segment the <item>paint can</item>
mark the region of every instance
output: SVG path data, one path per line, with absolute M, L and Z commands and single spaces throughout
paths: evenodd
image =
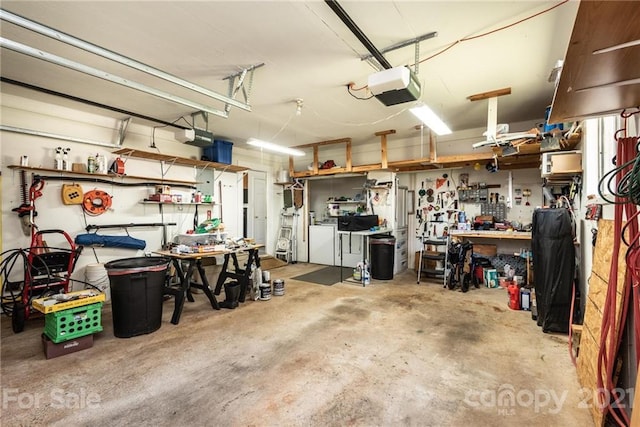
M 263 301 L 266 301 L 271 299 L 271 287 L 270 283 L 261 283 L 259 287 L 260 295 L 259 299 Z
M 283 279 L 275 279 L 273 282 L 273 295 L 276 296 L 283 296 L 285 291 L 285 284 Z
M 262 271 L 262 278 L 264 282 L 270 282 L 270 271 Z

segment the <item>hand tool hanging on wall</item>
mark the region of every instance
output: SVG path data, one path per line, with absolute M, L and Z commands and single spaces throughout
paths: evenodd
M 430 189 L 426 190 L 426 195 L 428 196 L 427 198 L 427 202 L 432 203 L 434 201 L 433 192 L 434 194 L 433 189 L 429 188 Z
M 22 230 L 25 236 L 29 236 L 31 232 L 30 227 L 31 223 L 30 214 L 33 213 L 33 217 L 37 215 L 30 200 L 26 175 L 26 170 L 20 170 L 20 186 L 21 206 L 12 209 L 12 211 L 18 213 L 20 220 Z

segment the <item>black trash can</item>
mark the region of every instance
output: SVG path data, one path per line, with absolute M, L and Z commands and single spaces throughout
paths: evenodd
M 394 236 L 386 235 L 374 235 L 369 238 L 371 265 L 371 275 L 372 279 L 387 280 L 393 279 L 394 262 L 395 246 L 396 240 Z
M 121 338 L 126 338 L 153 332 L 161 327 L 164 286 L 167 268 L 171 260 L 166 257 L 138 257 L 117 260 L 109 262 L 105 265 L 110 282 L 114 336 Z

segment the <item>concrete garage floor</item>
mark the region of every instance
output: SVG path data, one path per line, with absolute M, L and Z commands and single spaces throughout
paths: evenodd
M 9 319 L 2 317 L 2 408 L 0 423 L 4 426 L 29 425 L 170 425 L 261 426 L 284 425 L 350 425 L 483 426 L 516 425 L 541 426 L 594 425 L 587 409 L 579 408 L 584 401 L 567 349 L 567 337 L 542 333 L 528 313 L 508 310 L 506 290 L 475 288 L 465 294 L 444 289 L 439 283 L 423 282 L 417 286 L 413 270 L 396 276 L 393 281 L 374 281 L 366 289 L 352 283 L 323 286 L 288 279 L 320 267 L 301 263 L 271 270 L 272 279 L 285 278 L 285 296 L 241 304 L 240 309 L 212 311 L 204 295 L 195 295 L 196 303 L 186 303 L 180 325 L 169 324 L 173 302 L 165 302 L 162 327 L 152 334 L 126 339 L 113 337 L 110 305 L 103 310 L 104 331 L 96 336 L 93 348 L 46 361 L 39 341 L 44 319 L 29 319 L 24 333 L 13 335 Z M 510 392 L 516 397 L 510 401 L 501 399 Z

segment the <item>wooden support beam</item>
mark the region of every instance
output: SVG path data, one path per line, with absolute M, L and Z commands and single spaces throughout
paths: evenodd
M 434 163 L 444 165 L 450 163 L 460 163 L 473 162 L 493 159 L 494 154 L 491 151 L 486 153 L 479 153 L 463 155 L 454 155 L 440 156 L 435 159 Z
M 353 166 L 352 171 L 355 172 L 366 172 L 379 170 L 382 168 L 381 162 L 376 164 Z
M 380 131 L 375 133 L 376 136 L 380 136 L 381 140 L 381 169 L 388 169 L 387 146 L 387 135 L 396 133 L 395 129 L 390 129 L 392 130 Z
M 429 157 L 431 162 L 435 162 L 436 157 L 437 159 L 437 154 L 436 145 L 433 137 L 433 133 L 429 129 L 429 145 L 430 153 Z
M 419 159 L 415 159 L 398 161 L 388 162 L 388 166 L 391 168 L 402 168 L 412 166 L 423 166 L 428 165 L 432 162 L 430 158 L 423 158 Z
M 505 95 L 511 94 L 511 87 L 485 92 L 473 95 L 466 97 L 471 101 L 475 101 L 487 99 Z
M 345 168 L 347 172 L 351 172 L 352 170 L 352 144 L 350 139 L 346 144 L 346 163 Z
M 294 167 L 294 160 L 293 156 L 290 155 L 289 158 L 289 173 L 290 177 L 293 177 L 295 172 Z
M 350 138 L 341 138 L 339 139 L 322 141 L 314 143 L 305 144 L 292 147 L 293 148 L 303 148 L 316 147 L 325 145 L 329 145 L 343 143 L 349 143 L 353 140 Z
M 313 147 L 313 166 L 312 166 L 314 174 L 318 174 L 318 165 L 319 159 L 318 146 L 316 145 L 314 146 Z

